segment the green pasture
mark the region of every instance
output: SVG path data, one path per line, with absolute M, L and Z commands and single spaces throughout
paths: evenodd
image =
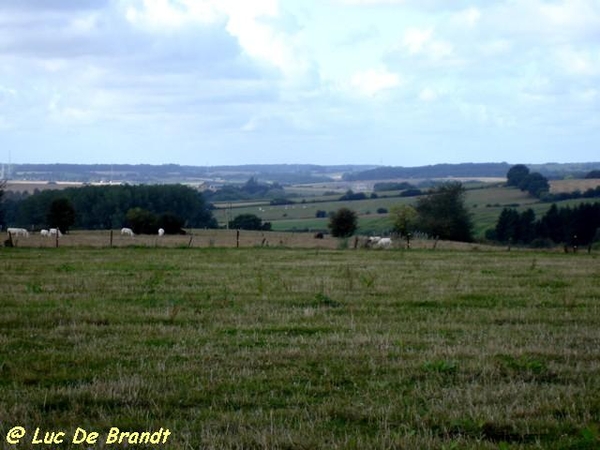
M 273 230 L 282 231 L 311 230 L 327 230 L 328 219 L 316 219 L 317 210 L 333 212 L 344 206 L 357 212 L 359 219 L 359 234 L 378 234 L 390 232 L 393 225 L 389 216 L 376 213 L 381 207 L 389 211 L 395 206 L 413 204 L 417 197 L 398 197 L 398 192 L 381 192 L 377 198 L 355 201 L 338 201 L 307 197 L 304 203 L 272 206 L 265 202 L 249 206 L 244 203 L 232 203 L 230 208 L 222 208 L 215 210 L 214 214 L 219 223 L 224 226 L 228 216 L 229 220 L 240 214 L 254 214 L 260 217 L 266 222 L 271 222 Z M 509 188 L 497 186 L 484 186 L 467 189 L 465 203 L 472 215 L 474 226 L 474 235 L 476 239 L 483 239 L 487 230 L 495 227 L 501 211 L 506 207 L 515 208 L 520 211 L 530 208 L 534 210 L 537 218 L 543 216 L 550 207 L 551 203 L 544 203 L 517 188 Z M 577 199 L 557 202 L 558 206 L 575 206 L 585 201 L 594 201 L 594 199 Z
M 600 447 L 600 261 L 596 255 L 506 251 L 362 250 L 259 248 L 20 248 L 0 250 L 0 343 L 0 436 L 3 448 L 135 448 L 136 444 L 103 445 L 112 426 L 129 433 L 170 429 L 168 444 L 136 447 L 173 449 L 594 449 Z M 61 431 L 71 438 L 78 427 L 100 435 L 95 445 L 31 445 L 37 427 L 44 431 Z M 17 425 L 27 432 L 17 444 L 9 445 L 6 439 Z
M 271 222 L 274 230 L 282 231 L 327 229 L 327 219 L 316 219 L 317 210 L 333 212 L 342 207 L 347 207 L 357 212 L 359 219 L 359 232 L 363 232 L 377 234 L 389 231 L 392 226 L 390 219 L 377 214 L 377 209 L 384 208 L 389 211 L 392 207 L 415 203 L 416 197 L 399 197 L 397 191 L 379 193 L 378 198 L 354 201 L 348 201 L 324 200 L 318 197 L 304 199 L 304 203 L 297 203 L 293 205 L 282 205 L 272 206 L 266 202 L 259 204 L 231 203 L 231 208 L 224 207 L 222 203 L 220 209 L 215 210 L 214 214 L 219 223 L 223 225 L 229 220 L 240 214 L 254 214 L 262 218 L 266 222 Z M 472 188 L 467 190 L 466 203 L 472 214 L 475 227 L 475 237 L 483 238 L 487 229 L 494 227 L 501 212 L 504 207 L 516 207 L 521 210 L 531 207 L 540 215 L 544 214 L 551 205 L 544 203 L 538 203 L 538 200 L 515 188 L 507 188 L 495 186 L 490 187 Z

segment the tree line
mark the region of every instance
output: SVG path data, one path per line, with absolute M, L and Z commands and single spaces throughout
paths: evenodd
M 223 201 L 232 201 L 271 198 L 272 199 L 284 198 L 286 195 L 284 188 L 278 183 L 267 183 L 261 182 L 255 177 L 251 177 L 242 185 L 227 184 L 214 192 L 207 191 L 205 195 L 207 199 L 212 202 Z
M 179 232 L 182 227 L 199 228 L 213 228 L 217 226 L 210 207 L 201 193 L 190 187 L 182 185 L 121 185 L 119 186 L 88 186 L 58 190 L 49 190 L 30 195 L 6 193 L 4 203 L 4 224 L 34 229 L 53 227 L 59 228 L 64 232 L 70 228 L 91 229 L 109 229 L 129 226 L 139 233 L 155 233 L 160 226 L 168 233 Z
M 530 172 L 529 168 L 521 163 L 511 167 L 507 173 L 507 186 L 514 186 L 545 202 L 555 202 L 569 199 L 590 198 L 595 198 L 600 197 L 600 186 L 595 188 L 590 188 L 583 192 L 577 190 L 573 192 L 556 193 L 550 194 L 550 185 L 548 179 L 538 172 Z M 592 170 L 584 176 L 584 179 L 591 179 L 600 178 L 600 171 L 596 170 Z
M 490 230 L 486 233 L 486 238 L 504 243 L 513 243 L 539 247 L 560 244 L 571 246 L 589 246 L 594 242 L 600 240 L 600 203 L 582 203 L 574 207 L 566 206 L 560 208 L 554 203 L 541 218 L 536 220 L 535 212 L 530 208 L 520 213 L 515 208 L 504 208 L 501 213 L 494 229 Z

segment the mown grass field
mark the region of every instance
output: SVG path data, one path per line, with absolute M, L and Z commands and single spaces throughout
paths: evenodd
M 498 251 L 391 250 L 387 251 L 271 248 L 60 247 L 56 248 L 21 247 L 0 250 L 1 313 L 0 318 L 0 436 L 3 448 L 27 449 L 34 429 L 61 431 L 72 437 L 77 427 L 100 433 L 100 444 L 86 448 L 132 448 L 136 445 L 101 445 L 111 426 L 126 431 L 171 430 L 168 444 L 140 448 L 193 449 L 596 449 L 600 444 L 600 262 L 597 255 Z M 13 426 L 23 426 L 28 433 L 18 445 L 8 445 L 4 438 Z M 84 448 L 66 443 L 35 448 Z

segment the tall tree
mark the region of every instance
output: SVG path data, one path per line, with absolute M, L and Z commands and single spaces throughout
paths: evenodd
M 336 213 L 331 214 L 328 226 L 333 237 L 349 237 L 353 235 L 358 226 L 358 221 L 357 214 L 348 208 L 342 207 Z
M 519 215 L 516 209 L 510 208 L 504 208 L 499 217 L 495 229 L 495 238 L 501 242 L 505 242 L 514 241 L 517 234 L 519 219 Z
M 262 219 L 256 215 L 247 213 L 248 214 L 241 214 L 235 217 L 228 225 L 230 229 L 251 230 L 262 230 L 269 231 L 271 228 L 271 224 L 267 222 L 263 224 Z
M 51 227 L 60 229 L 62 232 L 67 233 L 69 229 L 75 222 L 76 217 L 73 205 L 69 199 L 64 197 L 60 197 L 52 201 L 47 213 L 47 224 Z
M 390 214 L 393 220 L 393 225 L 394 231 L 405 237 L 412 233 L 417 222 L 418 214 L 414 207 L 407 205 L 403 205 L 392 207 Z
M 142 208 L 136 207 L 127 211 L 126 216 L 126 222 L 135 234 L 156 234 L 158 229 L 156 214 Z
M 536 236 L 535 217 L 535 212 L 530 208 L 522 212 L 519 217 L 519 223 L 517 240 L 525 244 L 529 244 L 534 240 Z
M 537 172 L 529 174 L 520 181 L 519 188 L 523 191 L 527 191 L 533 196 L 539 198 L 545 193 L 549 193 L 550 187 L 548 180 L 544 176 Z
M 465 204 L 465 189 L 460 182 L 449 182 L 441 185 L 433 189 L 425 196 L 419 198 L 416 204 L 416 210 L 418 214 L 418 228 L 432 236 L 436 236 L 442 239 L 469 242 L 473 241 L 473 224 L 471 216 Z
M 565 210 L 563 207 L 560 211 L 556 204 L 552 204 L 550 208 L 538 223 L 537 227 L 539 236 L 545 237 L 550 239 L 557 244 L 565 241 L 568 234 L 567 226 L 567 222 L 565 215 Z
M 513 186 L 518 187 L 521 183 L 524 178 L 530 173 L 529 168 L 522 164 L 518 164 L 513 166 L 508 170 L 507 175 L 507 186 Z

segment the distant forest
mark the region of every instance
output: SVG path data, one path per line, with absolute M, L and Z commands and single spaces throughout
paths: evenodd
M 272 182 L 287 183 L 314 183 L 331 181 L 333 176 L 339 174 L 370 169 L 376 166 L 362 165 L 346 165 L 324 166 L 305 164 L 284 164 L 221 166 L 189 166 L 173 164 L 156 165 L 142 164 L 137 165 L 123 164 L 14 164 L 9 169 L 5 166 L 5 172 L 10 171 L 10 178 L 19 180 L 44 181 L 94 182 L 105 181 L 123 181 L 131 183 L 175 183 L 193 180 L 221 180 L 227 182 L 244 182 L 249 178 L 253 176 Z
M 386 180 L 393 179 L 425 179 L 454 177 L 458 178 L 481 177 L 505 177 L 512 165 L 505 162 L 500 163 L 474 163 L 452 164 L 443 164 L 415 167 L 379 167 L 368 170 L 344 174 L 343 180 L 348 181 Z M 531 171 L 539 173 L 550 179 L 564 178 L 566 176 L 577 178 L 583 178 L 591 171 L 600 169 L 600 162 L 592 163 L 573 163 L 559 164 L 555 163 L 543 164 L 526 164 Z
M 90 229 L 108 229 L 126 226 L 142 227 L 144 232 L 155 232 L 161 220 L 167 223 L 177 223 L 176 233 L 180 227 L 201 228 L 212 228 L 217 226 L 211 210 L 201 193 L 192 188 L 182 185 L 124 185 L 120 186 L 89 186 L 59 190 L 48 190 L 33 195 L 6 193 L 4 203 L 5 223 L 30 229 L 38 229 L 58 226 L 52 222 L 51 206 L 59 199 L 74 211 L 74 221 L 70 224 L 73 228 Z M 144 221 L 144 225 L 138 225 L 142 217 Z
M 470 163 L 466 164 L 442 164 L 418 167 L 380 167 L 356 173 L 349 173 L 344 175 L 344 180 L 351 181 L 384 180 L 387 179 L 406 179 L 417 178 L 421 179 L 452 177 L 504 177 L 511 166 L 509 163 Z
M 178 183 L 194 180 L 217 180 L 224 183 L 243 183 L 253 177 L 272 183 L 278 183 L 283 185 L 325 182 L 334 180 L 341 175 L 344 181 L 388 180 L 393 179 L 428 179 L 452 177 L 504 177 L 511 166 L 508 162 L 499 163 L 479 163 L 443 164 L 415 167 L 398 167 L 370 165 L 336 165 L 328 166 L 308 164 L 287 164 L 208 166 L 189 166 L 173 164 L 155 165 L 142 164 L 138 165 L 116 164 L 14 164 L 10 168 L 4 167 L 4 173 L 10 172 L 10 178 L 17 180 L 90 182 L 109 181 L 124 181 L 130 183 L 153 183 L 157 184 Z M 570 163 L 526 164 L 532 172 L 537 172 L 550 179 L 557 179 L 567 177 L 582 178 L 592 170 L 600 170 L 600 162 L 594 163 Z

